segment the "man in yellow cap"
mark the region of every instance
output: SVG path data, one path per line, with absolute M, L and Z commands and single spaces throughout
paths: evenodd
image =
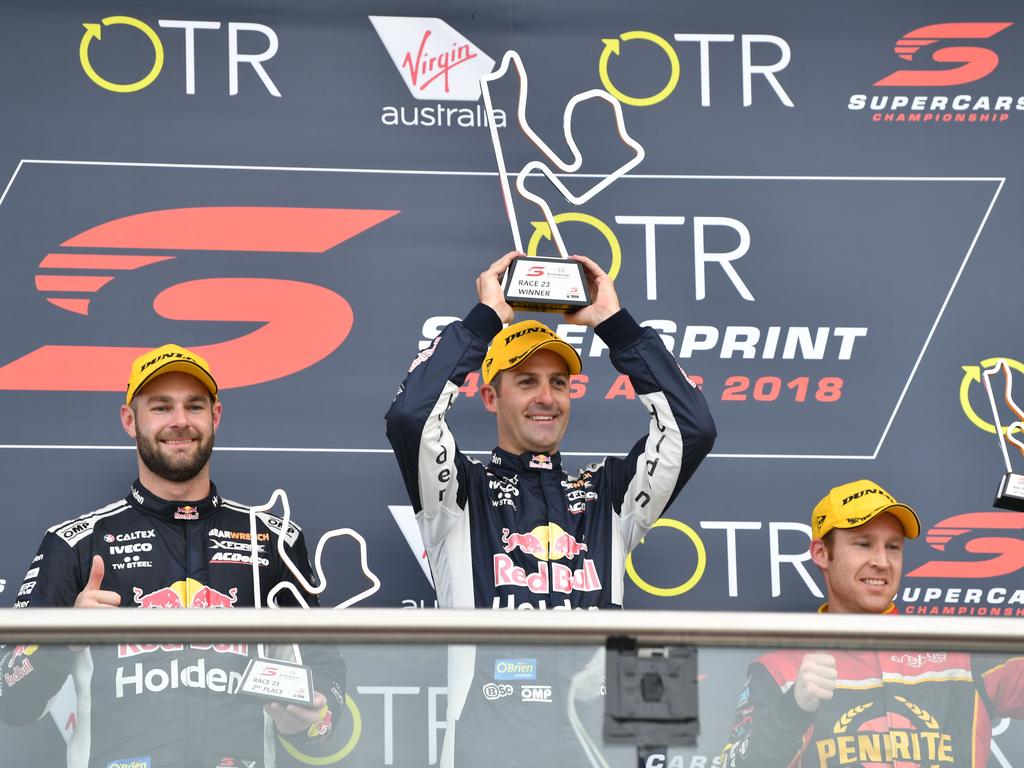
M 951 766 L 981 768 L 987 765 L 993 717 L 1024 715 L 1024 658 L 1008 660 L 956 652 L 920 653 L 860 651 L 804 652 L 785 650 L 763 654 L 750 665 L 729 742 L 714 764 L 718 768 L 807 767 L 848 765 Z M 870 480 L 859 480 L 834 487 L 812 510 L 810 555 L 823 574 L 828 602 L 818 608 L 821 613 L 891 614 L 896 612 L 893 602 L 902 576 L 904 540 L 919 537 L 920 524 L 915 511 Z
M 131 365 L 125 400 L 120 409 L 121 425 L 137 444 L 138 477 L 125 498 L 90 513 L 49 528 L 24 580 L 16 607 L 141 608 L 226 608 L 267 604 L 268 593 L 278 582 L 295 580 L 278 551 L 278 536 L 284 539 L 290 559 L 311 578 L 303 532 L 291 522 L 286 530 L 280 518 L 222 498 L 210 479 L 210 460 L 222 410 L 216 382 L 204 357 L 171 343 L 140 355 Z M 146 765 L 264 765 L 276 755 L 277 764 L 330 764 L 340 759 L 337 741 L 345 738 L 344 729 L 332 729 L 344 715 L 345 665 L 339 654 L 313 649 L 305 659 L 313 666 L 317 689 L 312 706 L 274 702 L 266 706 L 252 698 L 234 693 L 255 647 L 243 643 L 218 646 L 170 644 L 146 651 L 131 645 L 74 650 L 57 646 L 0 648 L 0 721 L 21 725 L 40 717 L 71 671 L 76 685 L 78 726 L 68 750 L 74 765 L 125 765 L 133 755 L 145 754 Z M 274 743 L 264 743 L 264 710 L 273 723 Z M 183 698 L 186 687 L 204 689 L 196 700 Z M 253 559 L 260 574 L 258 595 L 253 585 Z
M 648 431 L 623 458 L 607 458 L 572 475 L 563 470 L 558 449 L 569 423 L 571 377 L 582 369 L 579 354 L 545 325 L 530 319 L 516 324 L 513 310 L 505 300 L 500 279 L 517 253 L 511 253 L 494 262 L 476 281 L 479 302 L 462 321 L 452 323 L 416 358 L 387 415 L 387 430 L 420 526 L 440 606 L 467 608 L 601 608 L 622 607 L 626 557 L 675 498 L 712 446 L 716 430 L 702 393 L 685 375 L 654 330 L 641 328 L 619 303 L 612 280 L 590 258 L 574 257 L 585 269 L 593 302 L 565 317 L 570 322 L 591 327 L 608 346 L 612 365 L 628 376 L 648 416 Z M 484 406 L 496 418 L 497 444 L 486 466 L 460 453 L 445 418 L 467 376 L 479 367 L 483 383 L 479 393 Z M 556 705 L 564 689 L 556 684 L 557 664 L 538 672 L 535 667 L 520 672 L 535 683 L 537 697 L 551 691 Z M 458 717 L 469 688 L 468 677 L 449 689 L 449 717 Z M 525 692 L 488 708 L 535 706 L 534 693 Z M 480 764 L 490 747 L 482 743 L 472 756 L 459 747 L 460 764 Z M 477 677 L 495 681 L 495 661 L 476 658 Z M 468 727 L 463 716 L 459 733 L 494 732 Z M 480 686 L 473 685 L 471 694 L 484 704 Z

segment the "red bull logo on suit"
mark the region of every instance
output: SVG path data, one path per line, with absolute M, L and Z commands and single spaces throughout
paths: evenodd
M 514 532 L 507 528 L 501 529 L 504 551 L 493 555 L 494 586 L 518 586 L 525 587 L 535 594 L 546 594 L 550 592 L 568 594 L 574 591 L 598 591 L 603 588 L 593 560 L 583 557 L 581 567 L 575 569 L 558 562 L 546 562 L 564 559 L 572 560 L 588 550 L 588 546 L 553 522 L 543 526 L 538 526 L 527 532 Z M 529 573 L 525 567 L 516 564 L 511 556 L 516 550 L 539 561 L 535 572 Z

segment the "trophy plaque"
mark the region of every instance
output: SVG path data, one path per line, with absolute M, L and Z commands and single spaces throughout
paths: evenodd
M 506 272 L 504 283 L 504 295 L 509 305 L 517 309 L 540 312 L 570 312 L 590 304 L 591 300 L 583 267 L 579 262 L 565 259 L 520 256 L 514 259 Z
M 313 702 L 314 688 L 310 669 L 303 665 L 265 658 L 252 658 L 243 674 L 238 692 L 273 701 L 311 706 Z

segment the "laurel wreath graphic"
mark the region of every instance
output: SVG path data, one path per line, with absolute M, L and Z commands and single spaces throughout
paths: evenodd
M 897 695 L 896 700 L 902 703 L 928 727 L 937 730 L 941 727 L 937 720 L 927 711 L 919 707 L 905 698 Z
M 873 701 L 857 706 L 850 709 L 841 716 L 834 726 L 834 733 L 837 734 L 845 733 L 855 718 L 873 705 Z

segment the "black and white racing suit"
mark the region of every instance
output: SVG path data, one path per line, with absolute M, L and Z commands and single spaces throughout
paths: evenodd
M 594 329 L 608 347 L 613 367 L 629 376 L 637 396 L 649 414 L 649 433 L 636 443 L 625 458 L 608 457 L 570 476 L 562 467 L 560 456 L 515 455 L 498 448 L 486 466 L 460 452 L 444 418 L 468 374 L 481 366 L 489 340 L 503 328 L 495 311 L 480 303 L 463 320 L 452 323 L 415 360 L 386 417 L 388 432 L 421 530 L 440 606 L 462 608 L 617 608 L 622 606 L 626 557 L 667 508 L 711 448 L 717 433 L 702 392 L 687 378 L 654 330 L 644 329 L 623 309 Z M 501 706 L 545 700 L 558 701 L 559 689 L 558 662 L 546 663 L 510 650 L 507 658 L 492 649 L 471 659 L 449 657 L 449 718 L 459 717 L 459 733 L 465 733 L 467 720 Z M 498 670 L 514 667 L 516 661 L 523 661 L 518 679 Z M 486 754 L 487 727 L 481 728 L 481 760 Z M 463 667 L 475 664 L 475 683 Z M 499 717 L 507 722 L 514 714 L 506 711 Z M 462 709 L 467 694 L 472 705 Z
M 117 645 L 96 645 L 77 652 L 65 646 L 0 646 L 0 720 L 17 726 L 40 718 L 70 672 L 75 685 L 77 725 L 67 750 L 70 768 L 125 766 L 144 768 L 218 768 L 222 766 L 327 765 L 339 749 L 345 705 L 345 664 L 338 651 L 304 645 L 302 661 L 313 669 L 314 685 L 329 700 L 318 725 L 297 736 L 281 737 L 263 714 L 261 701 L 244 694 L 234 695 L 248 661 L 257 654 L 257 647 L 244 641 L 194 644 L 125 642 Z M 228 608 L 254 605 L 250 508 L 220 497 L 214 487 L 203 501 L 182 503 L 158 499 L 136 480 L 125 499 L 48 529 L 21 586 L 16 607 L 71 607 L 88 581 L 94 554 L 103 557 L 105 570 L 101 588 L 119 593 L 122 607 L 171 608 Z M 284 539 L 288 556 L 309 581 L 310 571 L 302 530 L 269 513 L 255 513 L 260 600 L 266 606 L 268 591 L 280 581 L 294 581 L 277 549 L 278 536 Z

